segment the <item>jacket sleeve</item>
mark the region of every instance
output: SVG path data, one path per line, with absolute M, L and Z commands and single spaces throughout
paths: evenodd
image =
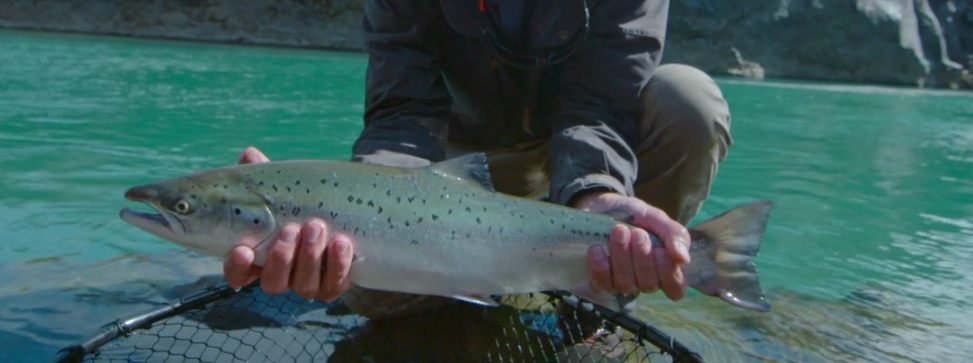
M 625 0 L 601 2 L 591 9 L 591 27 L 587 42 L 565 63 L 558 96 L 561 107 L 552 117 L 551 174 L 550 201 L 567 205 L 578 192 L 594 189 L 603 189 L 631 196 L 638 173 L 638 161 L 634 152 L 642 111 L 641 92 L 659 64 L 664 42 L 668 8 L 668 0 Z
M 419 166 L 445 159 L 445 139 L 447 120 L 451 106 L 451 99 L 442 77 L 439 56 L 443 27 L 448 26 L 437 1 L 423 0 L 366 0 L 362 24 L 363 47 L 368 55 L 365 91 L 364 129 L 352 147 L 353 161 L 404 166 Z

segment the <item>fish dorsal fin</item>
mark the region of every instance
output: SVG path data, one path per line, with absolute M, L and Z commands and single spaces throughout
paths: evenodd
M 472 153 L 449 159 L 427 166 L 426 169 L 431 172 L 441 176 L 466 182 L 489 191 L 494 192 L 495 191 L 490 174 L 485 153 Z

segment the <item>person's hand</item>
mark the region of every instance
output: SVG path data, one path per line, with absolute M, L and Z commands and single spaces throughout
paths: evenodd
M 626 196 L 612 192 L 595 191 L 586 193 L 575 198 L 572 206 L 581 210 L 596 213 L 604 213 L 617 210 L 628 212 L 633 216 L 632 224 L 636 228 L 630 228 L 620 224 L 613 228 L 610 234 L 607 251 L 601 246 L 592 247 L 588 252 L 588 267 L 592 275 L 593 287 L 602 290 L 621 294 L 653 293 L 661 288 L 669 299 L 676 301 L 685 297 L 686 285 L 680 266 L 689 263 L 690 258 L 688 251 L 690 240 L 688 232 L 685 227 L 668 217 L 665 212 L 648 204 L 637 198 Z M 653 248 L 647 230 L 651 231 L 662 239 L 665 249 Z
M 243 287 L 261 276 L 261 288 L 269 294 L 280 294 L 292 288 L 298 295 L 310 300 L 334 301 L 352 286 L 347 277 L 352 262 L 353 252 L 353 245 L 350 237 L 340 234 L 329 234 L 327 225 L 319 219 L 313 219 L 300 226 L 291 222 L 284 226 L 269 247 L 266 260 L 262 267 L 253 264 L 255 256 L 254 248 L 260 241 L 245 239 L 229 252 L 224 260 L 224 272 L 227 282 L 234 288 Z M 239 164 L 266 162 L 270 159 L 254 147 L 248 147 L 239 158 Z

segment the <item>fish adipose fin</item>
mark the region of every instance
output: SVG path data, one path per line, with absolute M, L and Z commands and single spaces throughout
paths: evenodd
M 495 191 L 489 170 L 485 153 L 472 153 L 445 160 L 425 167 L 426 170 L 438 175 L 468 183 L 478 188 L 484 189 L 493 192 Z

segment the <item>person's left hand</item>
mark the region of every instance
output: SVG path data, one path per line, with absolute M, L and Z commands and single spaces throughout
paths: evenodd
M 622 224 L 617 225 L 612 229 L 609 239 L 609 252 L 601 246 L 592 247 L 588 253 L 588 267 L 592 274 L 592 282 L 595 288 L 611 292 L 624 294 L 653 293 L 661 288 L 669 299 L 675 301 L 682 299 L 686 291 L 686 285 L 680 266 L 689 263 L 690 257 L 688 252 L 690 240 L 688 232 L 685 227 L 673 220 L 663 211 L 648 204 L 640 199 L 606 191 L 596 191 L 577 196 L 571 206 L 582 210 L 595 213 L 604 213 L 615 210 L 623 210 L 633 215 L 632 225 L 636 228 L 629 228 Z M 654 248 L 646 230 L 651 231 L 663 240 L 665 249 Z

